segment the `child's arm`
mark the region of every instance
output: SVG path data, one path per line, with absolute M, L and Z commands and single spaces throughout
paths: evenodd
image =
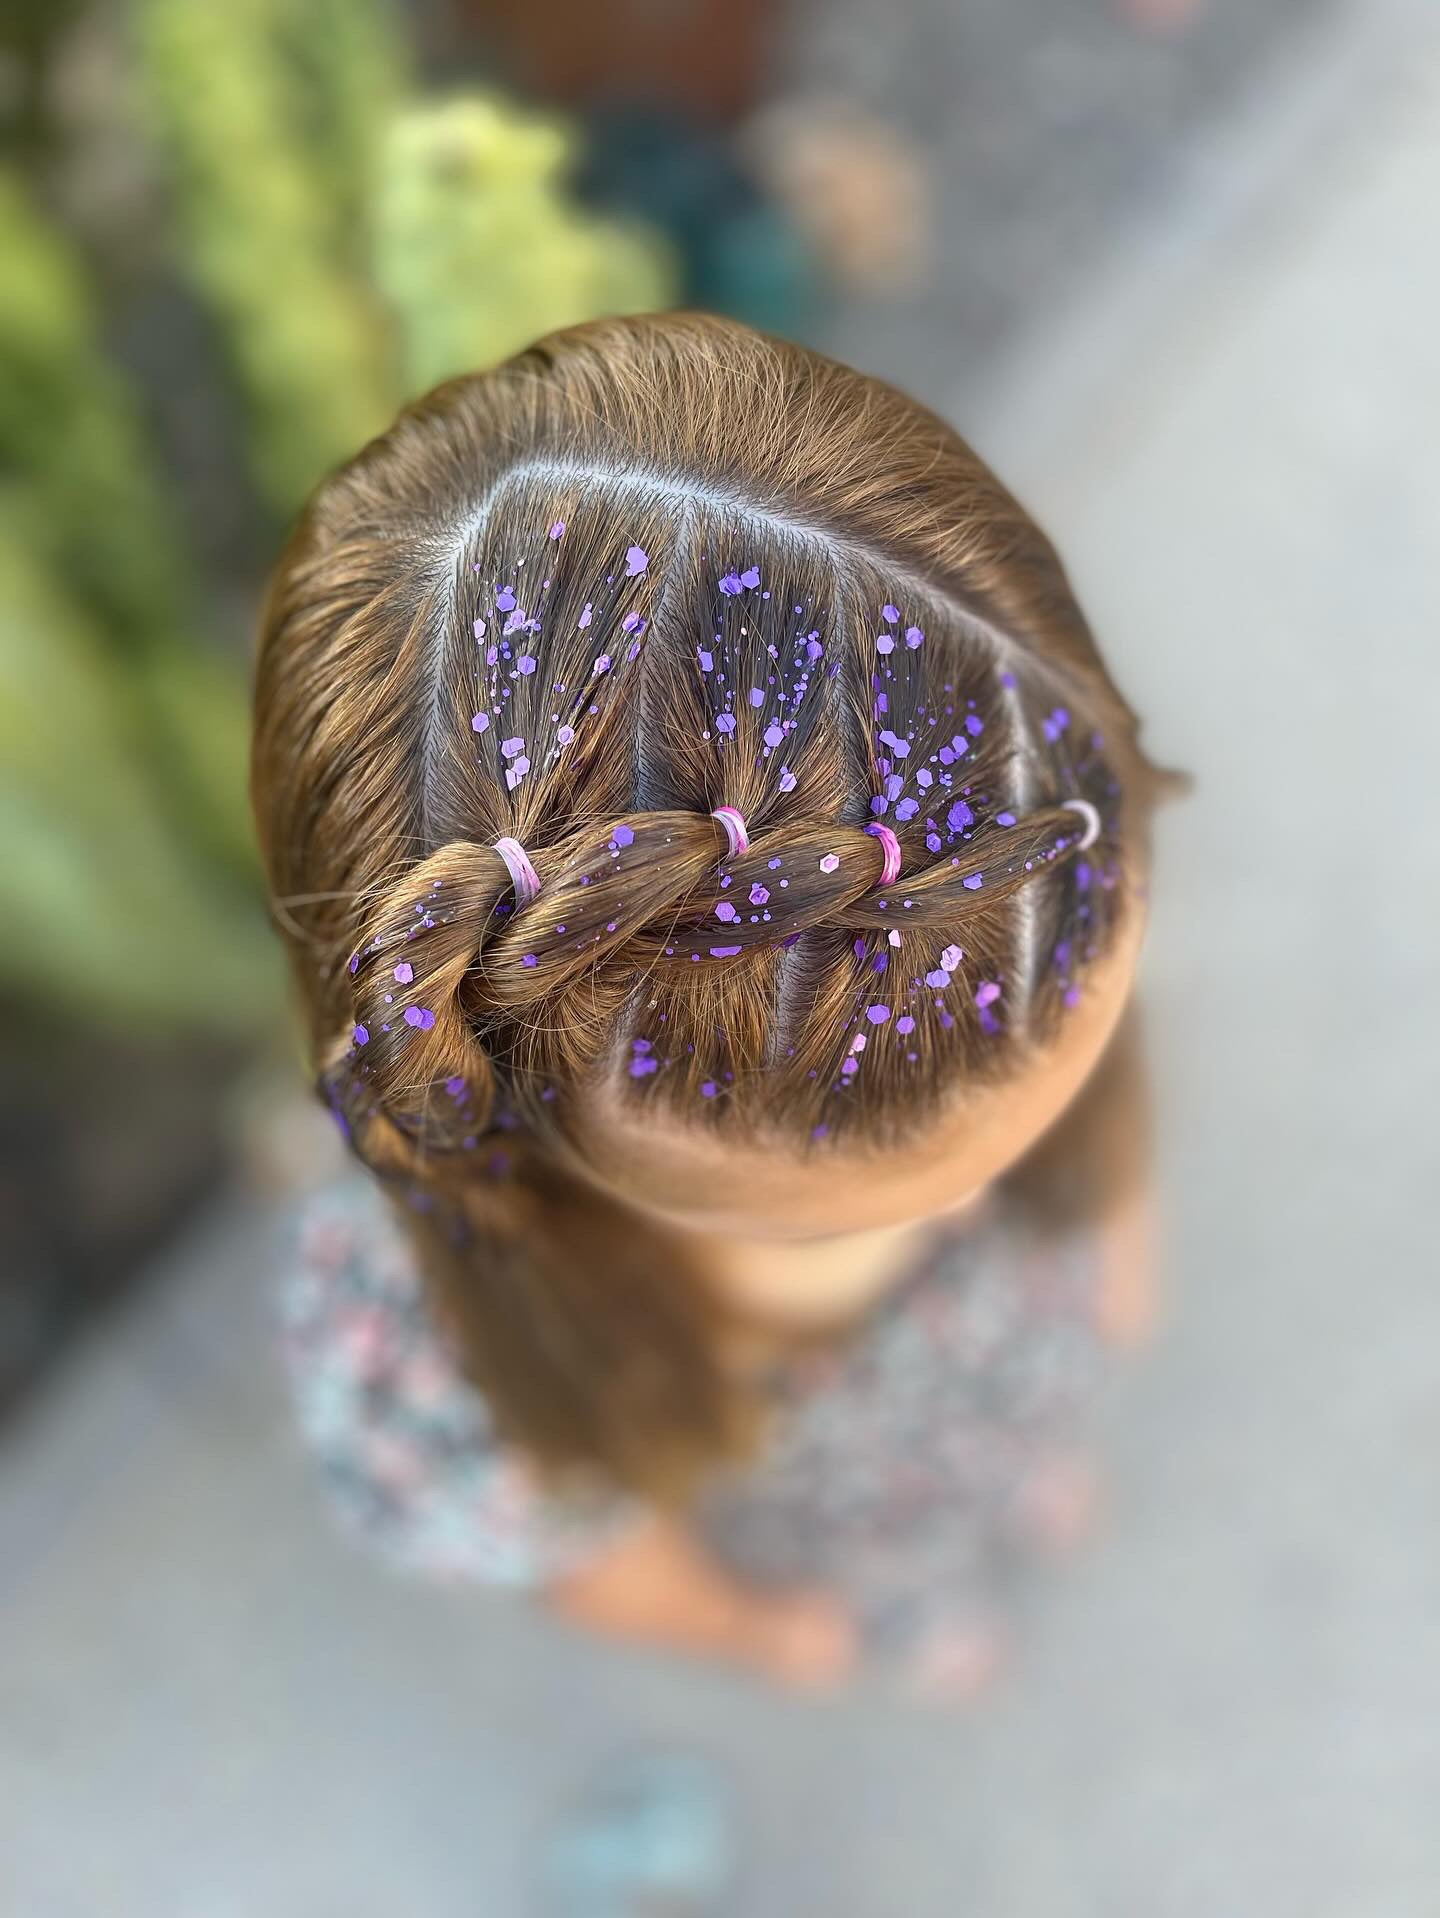
M 1129 1010 L 1087 1086 L 1057 1126 L 1035 1148 L 1011 1179 L 1037 1218 L 1060 1234 L 1085 1234 L 1099 1252 L 1100 1272 L 1095 1312 L 1102 1335 L 1125 1347 L 1139 1343 L 1152 1329 L 1157 1307 L 1158 1235 L 1153 1173 L 1152 1111 L 1139 1011 Z
M 1157 1312 L 1158 1235 L 1153 1190 L 1148 1180 L 1135 1182 L 1115 1197 L 1098 1224 L 1101 1270 L 1096 1310 L 1100 1333 L 1114 1345 L 1130 1349 L 1142 1343 L 1152 1332 Z

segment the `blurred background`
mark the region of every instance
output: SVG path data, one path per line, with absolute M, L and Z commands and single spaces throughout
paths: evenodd
M 1440 1912 L 1440 1270 L 1427 1203 L 1440 1167 L 1436 800 L 1440 366 L 1440 13 L 1420 0 L 137 0 L 5 0 L 0 83 L 0 1913 L 26 1918 L 521 1914 L 544 1910 L 534 1866 L 547 1824 L 614 1752 L 675 1748 L 718 1766 L 740 1805 L 741 1864 L 726 1910 L 748 1914 L 1420 1918 Z M 1165 822 L 1147 974 L 1172 1279 L 1159 1330 L 1108 1404 L 1109 1516 L 1099 1545 L 1044 1598 L 1018 1668 L 984 1709 L 948 1720 L 857 1697 L 805 1705 L 665 1660 L 592 1647 L 507 1604 L 403 1586 L 332 1535 L 281 1397 L 269 1304 L 274 1209 L 332 1150 L 306 1100 L 244 811 L 247 655 L 265 568 L 310 486 L 420 390 L 591 314 L 699 304 L 802 339 L 905 386 L 953 419 L 1054 533 L 1158 758 L 1196 771 L 1197 795 Z

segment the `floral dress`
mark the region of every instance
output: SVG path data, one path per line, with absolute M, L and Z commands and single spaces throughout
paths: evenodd
M 1090 1237 L 1040 1232 L 996 1203 L 979 1224 L 938 1234 L 924 1257 L 843 1340 L 778 1361 L 769 1380 L 768 1440 L 756 1460 L 711 1484 L 693 1512 L 694 1523 L 723 1561 L 752 1584 L 825 1586 L 848 1606 L 875 1661 L 909 1660 L 950 1633 L 1001 1622 L 1014 1610 L 1019 1569 L 1066 1530 L 1086 1480 L 1085 1430 L 1099 1372 L 1098 1259 Z M 484 1401 L 466 1379 L 427 1307 L 412 1250 L 380 1194 L 360 1177 L 346 1177 L 308 1200 L 288 1236 L 281 1296 L 286 1355 L 301 1424 L 343 1520 L 406 1569 L 515 1590 L 539 1587 L 621 1536 L 640 1509 L 624 1497 L 581 1499 L 544 1490 L 520 1455 L 497 1439 Z

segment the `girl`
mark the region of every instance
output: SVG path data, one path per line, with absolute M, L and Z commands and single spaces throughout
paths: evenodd
M 1079 1522 L 1085 1477 L 1073 1444 L 1099 1332 L 1133 1319 L 1142 1132 L 1126 1007 L 1142 928 L 1148 816 L 1159 784 L 1046 539 L 952 430 L 897 391 L 799 348 L 703 315 L 667 315 L 583 325 L 428 396 L 319 490 L 281 561 L 263 619 L 252 788 L 276 918 L 295 966 L 320 1093 L 368 1173 L 313 1201 L 290 1300 L 289 1341 L 305 1424 L 347 1513 L 407 1564 L 545 1592 L 571 1618 L 812 1680 L 866 1655 L 926 1684 L 971 1685 L 988 1667 L 1014 1566 Z

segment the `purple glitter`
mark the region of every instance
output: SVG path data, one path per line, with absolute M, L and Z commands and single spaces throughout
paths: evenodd
M 734 904 L 727 900 L 722 900 L 714 909 L 715 917 L 723 923 L 733 923 L 739 919 L 739 914 Z
M 1016 823 L 1015 815 L 1007 810 L 996 814 L 995 819 L 998 825 L 1006 828 L 1013 827 Z
M 632 578 L 645 573 L 649 562 L 648 556 L 642 548 L 637 545 L 633 545 L 628 548 L 626 555 L 626 576 Z
M 362 1047 L 368 1044 L 370 1035 L 367 1028 L 361 1024 L 355 1024 L 353 1035 L 354 1042 L 357 1047 Z
M 794 789 L 797 783 L 797 777 L 788 766 L 782 766 L 779 773 L 778 786 L 780 791 L 788 792 Z
M 591 623 L 593 611 L 592 603 L 587 600 L 578 619 L 577 626 L 579 630 L 586 630 Z
M 983 875 L 975 874 L 965 877 L 962 882 L 963 887 L 973 891 L 981 889 L 983 885 Z
M 634 831 L 626 825 L 620 824 L 613 829 L 611 840 L 612 847 L 621 848 L 627 847 L 633 844 L 634 838 Z
M 710 1099 L 716 1097 L 718 1093 L 718 1086 L 712 1079 L 701 1082 L 699 1089 L 701 1096 Z
M 532 953 L 522 954 L 521 963 L 523 968 L 532 969 L 536 967 L 538 963 L 537 956 Z
M 886 1005 L 877 1003 L 866 1006 L 866 1018 L 873 1024 L 879 1025 L 887 1022 L 891 1016 L 891 1008 Z
M 892 604 L 887 603 L 881 608 L 882 616 L 887 622 L 896 623 L 900 617 L 899 609 Z
M 819 869 L 827 874 L 832 873 L 838 869 L 840 862 L 838 855 L 832 853 L 828 853 L 819 859 Z
M 991 1005 L 1001 997 L 1002 988 L 998 983 L 991 981 L 983 981 L 977 986 L 974 996 L 975 1003 L 978 1008 L 983 1009 Z
M 748 897 L 749 903 L 756 906 L 763 906 L 767 904 L 770 896 L 767 887 L 756 881 L 750 889 Z
M 960 833 L 974 823 L 974 813 L 964 799 L 956 799 L 949 808 L 946 818 L 947 826 L 952 833 Z
M 435 1014 L 431 1009 L 415 1006 L 405 1008 L 404 1015 L 405 1023 L 413 1028 L 429 1031 L 435 1024 Z
M 548 538 L 552 540 L 558 540 L 563 537 L 566 529 L 565 521 L 556 519 L 548 529 Z
M 758 567 L 752 565 L 741 574 L 740 581 L 743 587 L 752 589 L 759 586 L 760 576 Z
M 736 724 L 734 716 L 728 713 L 722 713 L 715 718 L 716 730 L 723 735 L 733 734 Z
M 536 671 L 537 661 L 533 656 L 522 655 L 517 658 L 516 665 L 516 670 L 519 675 L 528 677 Z
M 495 598 L 496 608 L 500 611 L 508 613 L 514 610 L 517 602 L 513 590 L 507 585 L 497 591 Z
M 413 968 L 408 962 L 401 962 L 394 967 L 393 974 L 395 981 L 403 985 L 413 982 L 414 975 Z
M 711 957 L 722 958 L 738 955 L 742 949 L 738 944 L 732 946 L 711 946 L 709 950 Z
M 718 588 L 721 593 L 727 596 L 736 596 L 744 589 L 739 574 L 732 572 L 721 577 L 718 582 Z
M 472 730 L 478 734 L 486 731 L 490 725 L 489 717 L 485 712 L 481 711 L 474 714 L 471 721 Z
M 923 630 L 913 625 L 905 629 L 905 640 L 907 648 L 911 650 L 918 649 L 924 640 Z

